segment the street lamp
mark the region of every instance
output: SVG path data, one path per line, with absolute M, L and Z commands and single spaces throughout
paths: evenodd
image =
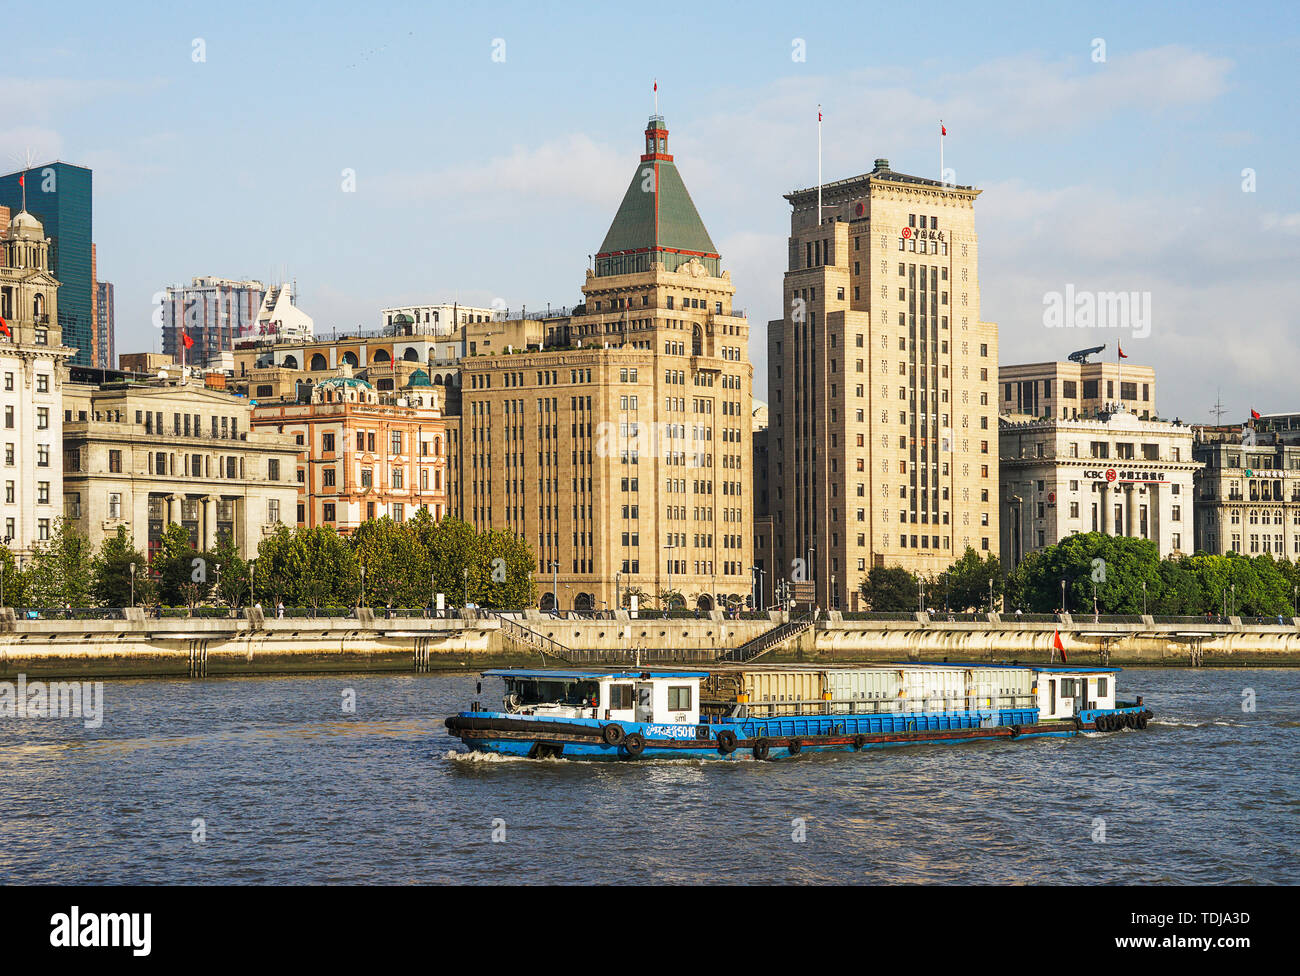
M 1068 613 L 1066 586 L 1066 580 L 1062 577 L 1061 584 L 1061 614 Z
M 990 613 L 994 612 L 993 583 L 992 577 L 989 581 L 989 611 Z
M 130 606 L 134 609 L 134 586 L 137 569 L 135 562 L 133 561 L 129 563 L 130 589 Z M 3 566 L 0 564 L 0 604 L 2 604 L 2 580 Z
M 668 591 L 667 596 L 668 606 L 664 611 L 665 618 L 668 611 L 672 606 L 672 561 L 671 554 L 667 561 Z M 670 552 L 675 549 L 674 545 L 670 544 L 663 547 L 665 550 Z
M 1147 611 L 1147 583 L 1144 579 L 1142 582 L 1143 598 L 1143 615 L 1146 615 Z
M 615 610 L 622 610 L 621 599 L 621 570 L 616 573 L 616 593 Z
M 250 594 L 249 605 L 250 611 L 254 605 L 254 569 L 256 558 L 248 560 Z
M 558 597 L 558 561 L 552 561 L 549 566 L 553 571 L 553 588 L 552 592 L 553 600 L 553 613 L 558 614 L 559 610 Z
M 365 588 L 366 568 L 364 564 L 360 566 L 360 586 L 359 605 L 365 607 Z
M 221 565 L 218 563 L 214 564 L 216 577 L 215 587 L 217 591 L 217 599 L 220 600 L 220 575 Z
M 463 567 L 463 606 L 468 607 L 468 566 Z

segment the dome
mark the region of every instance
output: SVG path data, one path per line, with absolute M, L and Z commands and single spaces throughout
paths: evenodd
M 409 387 L 428 387 L 432 385 L 426 372 L 421 369 L 417 369 L 411 373 L 406 385 Z
M 23 210 L 12 218 L 9 229 L 9 239 L 45 240 L 45 236 L 42 223 L 30 213 Z

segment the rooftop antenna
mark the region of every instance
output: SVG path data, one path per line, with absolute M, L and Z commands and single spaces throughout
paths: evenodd
M 1216 420 L 1216 426 L 1221 425 L 1222 417 L 1227 411 L 1221 400 L 1221 388 L 1216 388 L 1216 400 L 1213 406 L 1209 412 L 1214 415 Z

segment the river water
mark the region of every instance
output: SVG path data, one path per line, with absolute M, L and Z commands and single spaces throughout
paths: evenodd
M 107 682 L 100 728 L 75 719 L 0 718 L 0 883 L 18 883 L 755 883 L 1300 883 L 1300 670 L 1136 670 L 1120 675 L 1120 697 L 1142 693 L 1156 716 L 1146 731 L 1027 742 L 914 747 L 763 762 L 508 760 L 468 757 L 443 728 L 443 717 L 467 706 L 474 692 L 474 675 L 349 676 Z

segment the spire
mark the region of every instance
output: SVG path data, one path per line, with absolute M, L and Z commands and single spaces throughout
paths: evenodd
M 711 276 L 718 276 L 720 257 L 681 178 L 672 155 L 668 153 L 668 131 L 663 117 L 657 114 L 650 117 L 645 130 L 645 151 L 595 259 L 595 275 L 602 276 L 649 271 L 652 263 L 661 262 L 670 272 L 697 258 Z

